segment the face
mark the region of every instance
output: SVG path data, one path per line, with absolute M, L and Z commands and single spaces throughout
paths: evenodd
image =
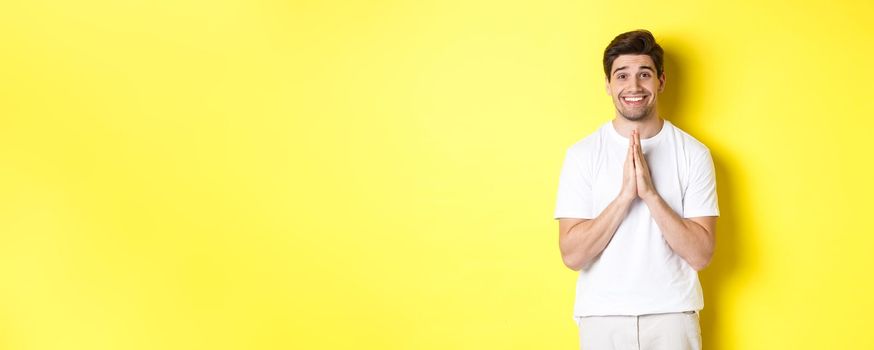
M 620 55 L 614 60 L 611 70 L 611 78 L 606 83 L 607 91 L 612 97 L 618 115 L 630 121 L 641 121 L 656 115 L 657 96 L 663 91 L 665 79 L 664 74 L 657 78 L 656 68 L 651 58 L 647 55 Z

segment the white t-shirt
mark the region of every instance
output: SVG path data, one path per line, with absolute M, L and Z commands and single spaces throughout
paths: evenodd
M 645 203 L 639 199 L 633 202 L 627 214 L 604 251 L 587 267 L 581 270 L 577 281 L 574 317 L 601 315 L 636 315 L 697 310 L 703 309 L 703 295 L 697 273 L 689 264 L 669 247 Z M 719 215 L 713 162 L 708 148 L 688 134 L 665 120 L 662 128 L 654 137 L 641 140 L 641 146 L 650 169 L 654 187 L 669 206 L 683 218 Z M 554 218 L 595 219 L 620 193 L 624 165 L 629 141 L 616 131 L 610 121 L 595 132 L 568 148 L 561 172 Z

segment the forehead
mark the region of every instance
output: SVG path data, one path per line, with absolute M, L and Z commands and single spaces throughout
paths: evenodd
M 655 67 L 654 63 L 649 55 L 620 55 L 613 61 L 612 68 L 612 73 L 622 67 L 629 67 L 626 69 L 637 70 L 642 66 L 647 66 L 653 68 Z

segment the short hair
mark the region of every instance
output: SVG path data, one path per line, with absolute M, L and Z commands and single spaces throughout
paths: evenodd
M 654 37 L 650 31 L 641 29 L 620 34 L 613 39 L 604 51 L 603 62 L 606 77 L 610 82 L 612 66 L 615 59 L 621 55 L 631 54 L 632 55 L 649 55 L 655 65 L 657 76 L 661 76 L 663 72 L 663 50 L 660 45 L 656 42 Z

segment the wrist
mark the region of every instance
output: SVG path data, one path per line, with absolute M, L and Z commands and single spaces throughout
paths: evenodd
M 641 196 L 641 199 L 648 205 L 657 203 L 661 198 L 657 192 L 653 191 L 653 192 L 648 193 Z
M 635 199 L 637 199 L 637 194 L 635 193 L 630 194 L 620 193 L 620 194 L 616 199 L 618 203 L 624 206 L 630 206 Z

